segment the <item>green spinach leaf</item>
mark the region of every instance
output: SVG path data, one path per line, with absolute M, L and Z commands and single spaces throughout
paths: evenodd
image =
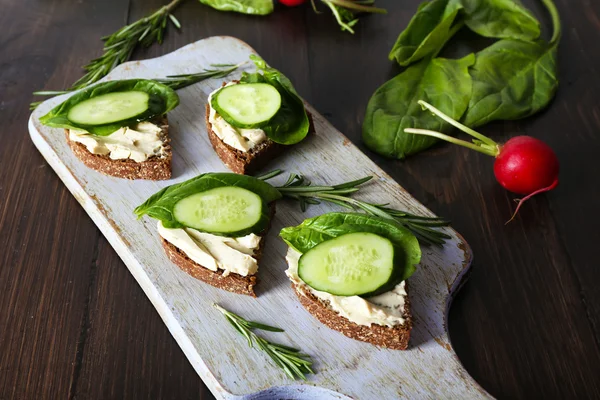
M 370 149 L 382 155 L 401 159 L 408 155 L 416 153 L 434 144 L 438 139 L 425 136 L 406 134 L 403 129 L 416 127 L 446 132 L 450 130 L 450 125 L 429 113 L 423 112 L 417 100 L 425 100 L 455 119 L 460 119 L 468 106 L 472 87 L 468 69 L 475 61 L 475 55 L 471 54 L 459 60 L 437 58 L 432 60 L 426 59 L 408 68 L 400 74 L 377 89 L 368 104 L 363 125 L 363 140 Z
M 266 15 L 272 13 L 274 9 L 273 0 L 200 0 L 201 3 L 222 11 L 232 11 L 246 14 L 257 15 Z
M 175 91 L 167 86 L 152 80 L 138 79 L 133 79 L 129 80 L 121 80 L 104 82 L 78 92 L 62 103 L 40 118 L 41 123 L 50 127 L 70 129 L 82 129 L 96 135 L 102 136 L 109 135 L 124 126 L 129 126 L 143 120 L 148 120 L 155 116 L 162 115 L 175 108 L 179 103 L 179 98 Z M 68 113 L 71 108 L 77 104 L 96 96 L 116 92 L 124 92 L 127 91 L 141 91 L 150 94 L 153 106 L 144 114 L 135 118 L 104 125 L 94 126 L 83 125 L 74 123 L 67 118 Z
M 231 173 L 206 173 L 181 183 L 169 186 L 159 191 L 134 210 L 134 212 L 139 219 L 144 215 L 160 220 L 166 228 L 181 228 L 184 226 L 176 220 L 173 215 L 173 207 L 179 201 L 191 195 L 219 187 L 235 186 L 249 190 L 260 196 L 265 204 L 267 204 L 281 198 L 281 193 L 271 185 L 259 179 L 253 177 Z M 269 220 L 268 207 L 263 207 L 263 215 L 261 227 L 265 227 Z
M 472 127 L 476 127 L 494 120 L 512 120 L 522 118 L 533 114 L 547 106 L 554 96 L 558 86 L 557 53 L 558 40 L 550 45 L 542 41 L 532 42 L 526 42 L 506 39 L 499 41 L 487 48 L 476 54 L 476 62 L 470 69 L 470 73 L 473 83 L 473 90 L 468 109 L 463 118 L 463 124 Z
M 328 213 L 303 221 L 299 226 L 283 228 L 279 234 L 287 244 L 301 253 L 305 253 L 317 245 L 325 241 L 348 233 L 361 232 L 369 232 L 385 237 L 391 241 L 395 249 L 395 262 L 402 280 L 406 279 L 416 271 L 415 265 L 419 263 L 421 258 L 421 252 L 418 241 L 414 235 L 405 228 L 389 220 L 364 214 L 352 213 Z
M 390 60 L 395 60 L 402 66 L 407 66 L 423 58 L 430 56 L 435 57 L 445 44 L 462 25 L 461 22 L 453 25 L 462 7 L 460 0 L 432 0 L 434 1 L 422 3 L 404 31 L 402 31 L 397 40 L 389 55 Z
M 465 24 L 473 31 L 483 36 L 493 38 L 516 39 L 528 41 L 537 39 L 540 35 L 540 25 L 538 20 L 517 0 L 460 0 L 465 10 Z
M 252 54 L 251 58 L 260 72 L 250 73 L 244 73 L 239 82 L 250 83 L 267 83 L 275 87 L 281 95 L 281 106 L 279 110 L 266 126 L 260 127 L 270 139 L 277 143 L 288 145 L 297 143 L 304 139 L 308 133 L 310 127 L 310 123 L 302 100 L 299 96 L 289 79 L 277 70 L 268 66 L 263 59 Z

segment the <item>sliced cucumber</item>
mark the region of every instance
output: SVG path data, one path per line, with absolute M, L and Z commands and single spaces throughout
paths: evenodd
M 139 115 L 147 111 L 150 107 L 150 94 L 140 91 L 126 91 L 110 93 L 90 98 L 75 105 L 68 111 L 67 118 L 74 123 L 84 125 L 103 125 L 130 119 Z
M 250 83 L 246 84 L 238 84 L 227 86 L 222 89 L 212 98 L 211 105 L 223 119 L 235 127 L 244 128 L 256 128 L 268 122 L 277 112 L 281 106 L 281 96 L 275 87 L 265 83 Z
M 173 215 L 177 221 L 188 227 L 215 234 L 232 234 L 250 229 L 260 222 L 263 209 L 263 202 L 260 196 L 244 188 L 230 186 L 215 188 L 188 196 L 174 204 Z
M 316 290 L 340 296 L 349 296 L 376 293 L 379 288 L 386 287 L 388 283 L 395 278 L 394 269 L 394 247 L 391 241 L 377 234 L 360 232 L 345 234 L 323 242 L 312 248 L 300 257 L 298 271 L 299 277 L 308 285 Z

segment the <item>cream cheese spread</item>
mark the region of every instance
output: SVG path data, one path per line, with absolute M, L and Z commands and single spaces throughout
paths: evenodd
M 256 274 L 258 267 L 257 260 L 253 257 L 260 244 L 261 237 L 252 233 L 243 237 L 232 238 L 214 235 L 189 228 L 178 228 L 172 229 L 164 227 L 160 220 L 157 225 L 160 236 L 186 254 L 191 260 L 212 271 L 223 270 L 223 276 L 228 276 L 231 272 L 244 276 Z
M 154 156 L 163 157 L 165 154 L 164 142 L 162 138 L 162 129 L 158 126 L 150 122 L 141 122 L 133 127 L 123 127 L 107 136 L 102 136 L 94 135 L 82 130 L 69 129 L 69 140 L 83 144 L 90 153 L 98 155 L 108 155 L 112 160 L 127 159 L 131 159 L 137 162 L 143 162 Z
M 288 267 L 286 273 L 290 280 L 295 284 L 303 291 L 308 292 L 326 303 L 337 313 L 343 317 L 359 325 L 369 326 L 375 324 L 389 327 L 403 324 L 405 320 L 403 315 L 405 301 L 407 294 L 404 281 L 400 283 L 390 291 L 366 299 L 358 296 L 338 296 L 315 290 L 302 281 L 298 275 L 298 263 L 301 253 L 290 247 L 286 256 Z
M 222 118 L 211 105 L 211 101 L 212 97 L 220 88 L 211 93 L 208 98 L 209 110 L 209 122 L 212 126 L 213 132 L 225 143 L 234 148 L 243 152 L 247 152 L 268 139 L 265 133 L 262 129 L 244 129 L 234 127 Z M 227 86 L 237 83 L 231 82 L 226 85 Z

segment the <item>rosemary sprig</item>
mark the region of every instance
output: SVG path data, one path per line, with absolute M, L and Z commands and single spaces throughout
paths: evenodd
M 178 29 L 182 26 L 171 12 L 183 0 L 172 0 L 171 2 L 150 15 L 120 29 L 108 36 L 101 38 L 104 43 L 103 54 L 82 68 L 87 72 L 66 91 L 39 91 L 32 94 L 42 96 L 55 96 L 86 87 L 96 82 L 102 78 L 118 65 L 128 60 L 136 48 L 140 45 L 148 47 L 155 42 L 161 44 L 169 21 Z M 30 109 L 35 109 L 41 102 L 30 103 Z
M 315 372 L 311 369 L 312 361 L 309 355 L 303 354 L 297 349 L 267 341 L 256 334 L 251 330 L 256 329 L 274 332 L 284 332 L 284 330 L 279 328 L 266 325 L 251 321 L 246 320 L 240 316 L 225 309 L 217 304 L 213 304 L 225 317 L 230 324 L 242 335 L 247 339 L 250 348 L 253 348 L 255 344 L 259 349 L 264 351 L 274 362 L 278 366 L 283 369 L 288 376 L 293 379 L 301 379 L 306 380 L 306 374 L 311 374 Z
M 173 89 L 176 90 L 186 87 L 209 78 L 221 78 L 226 76 L 233 72 L 242 65 L 247 62 L 243 62 L 238 64 L 210 64 L 211 68 L 205 69 L 201 72 L 197 73 L 176 75 L 170 75 L 163 79 L 155 79 L 159 82 L 169 86 Z
M 360 179 L 332 186 L 312 186 L 311 182 L 302 175 L 290 174 L 284 185 L 276 187 L 283 196 L 299 201 L 301 208 L 304 212 L 309 204 L 319 204 L 323 201 L 335 204 L 354 211 L 361 210 L 368 214 L 392 220 L 410 230 L 419 240 L 422 244 L 442 246 L 450 236 L 436 228 L 449 226 L 449 221 L 439 217 L 430 217 L 418 216 L 407 212 L 394 209 L 385 204 L 370 203 L 348 197 L 360 190 L 359 186 L 371 180 L 373 176 L 368 176 Z M 263 180 L 268 180 L 281 174 L 282 170 L 276 170 L 257 177 Z
M 385 9 L 374 7 L 374 0 L 320 0 L 328 7 L 329 7 L 338 23 L 343 31 L 347 31 L 353 34 L 354 33 L 353 26 L 359 21 L 355 14 L 362 13 L 379 13 L 384 14 L 388 12 Z M 310 0 L 315 12 L 319 13 L 316 7 L 314 0 Z

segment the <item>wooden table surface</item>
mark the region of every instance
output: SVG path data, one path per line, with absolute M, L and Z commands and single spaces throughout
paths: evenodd
M 542 138 L 554 148 L 561 162 L 560 186 L 554 192 L 534 198 L 524 206 L 516 221 L 503 225 L 514 208 L 513 197 L 495 182 L 490 157 L 444 144 L 404 161 L 387 160 L 365 149 L 360 139 L 361 124 L 367 101 L 374 90 L 400 70 L 387 60 L 387 52 L 416 9 L 419 0 L 377 0 L 390 13 L 362 18 L 354 36 L 340 31 L 329 14 L 315 15 L 310 8 L 279 9 L 265 18 L 218 12 L 189 0 L 174 11 L 184 27 L 179 33 L 171 29 L 163 45 L 134 53 L 136 59 L 158 56 L 194 41 L 214 35 L 231 35 L 248 42 L 270 63 L 291 78 L 300 94 L 419 200 L 439 215 L 450 218 L 472 247 L 475 259 L 470 279 L 451 308 L 449 326 L 453 345 L 469 373 L 491 394 L 499 398 L 600 398 L 600 263 L 598 259 L 600 186 L 596 161 L 600 152 L 600 2 L 595 0 L 557 0 L 563 23 L 563 37 L 560 48 L 560 90 L 548 111 L 522 121 L 494 123 L 480 129 L 500 142 L 520 133 Z M 158 8 L 165 0 L 44 0 L 0 0 L 2 36 L 0 48 L 0 112 L 4 125 L 0 149 L 0 399 L 78 398 L 83 399 L 173 399 L 212 398 L 146 297 L 106 240 L 33 146 L 27 133 L 28 106 L 34 90 L 65 88 L 81 75 L 80 66 L 101 53 L 99 38 Z M 549 20 L 538 2 L 531 0 L 524 2 L 536 12 L 548 34 Z

